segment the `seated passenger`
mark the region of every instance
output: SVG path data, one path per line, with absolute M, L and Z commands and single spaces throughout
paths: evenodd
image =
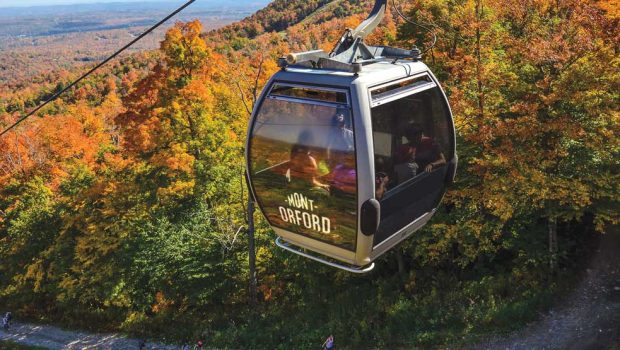
M 446 164 L 445 158 L 441 151 L 439 146 L 432 138 L 424 136 L 422 128 L 420 124 L 414 123 L 409 126 L 405 133 L 408 143 L 401 146 L 397 152 L 395 159 L 397 164 L 405 164 L 407 169 L 401 165 L 399 172 L 395 167 L 396 172 L 404 173 L 405 180 L 399 178 L 399 182 L 403 182 L 408 178 L 415 176 L 419 168 L 424 171 L 429 172 L 438 167 Z
M 300 141 L 292 147 L 290 156 L 289 169 L 287 174 L 287 178 L 291 183 L 295 180 L 301 180 L 307 187 L 308 185 L 314 189 L 320 189 L 325 191 L 329 191 L 329 185 L 321 183 L 318 179 L 318 168 L 316 160 L 311 154 L 310 149 L 306 144 L 310 141 L 310 136 L 309 132 L 303 132 L 300 136 Z
M 393 184 L 391 182 L 391 178 L 388 171 L 388 166 L 387 166 L 384 158 L 377 156 L 375 158 L 375 199 L 381 200 L 386 192 L 390 189 Z

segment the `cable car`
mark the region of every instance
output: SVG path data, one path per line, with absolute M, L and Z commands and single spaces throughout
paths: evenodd
M 251 192 L 259 208 L 277 235 L 276 244 L 282 248 L 311 259 L 352 272 L 361 273 L 370 271 L 374 266 L 373 261 L 427 223 L 435 212 L 448 186 L 455 176 L 457 160 L 453 119 L 447 99 L 436 77 L 420 59 L 420 50 L 407 50 L 383 46 L 368 46 L 362 41 L 378 24 L 384 16 L 387 0 L 378 0 L 368 18 L 354 30 L 348 30 L 330 54 L 320 50 L 291 54 L 279 60 L 281 70 L 272 77 L 264 89 L 253 111 L 249 126 L 246 151 L 247 171 Z

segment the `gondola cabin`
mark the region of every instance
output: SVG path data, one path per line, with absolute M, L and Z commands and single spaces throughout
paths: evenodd
M 454 130 L 451 113 L 444 94 L 434 76 L 422 62 L 399 62 L 381 61 L 363 67 L 361 73 L 352 73 L 301 68 L 288 68 L 277 73 L 268 84 L 253 115 L 248 138 L 247 157 L 251 188 L 259 207 L 276 233 L 288 243 L 355 266 L 365 266 L 424 225 L 432 216 L 454 174 L 456 163 Z
M 291 55 L 279 62 L 282 69 L 271 78 L 254 108 L 248 131 L 246 154 L 249 183 L 254 199 L 279 238 L 275 242 L 281 247 L 309 258 L 353 272 L 367 272 L 374 266 L 373 261 L 426 224 L 433 215 L 455 174 L 457 161 L 453 120 L 446 97 L 434 75 L 420 59 L 419 50 L 366 46 L 361 40 L 382 17 L 386 2 L 378 0 L 371 16 L 354 31 L 347 31 L 332 52 L 312 51 Z

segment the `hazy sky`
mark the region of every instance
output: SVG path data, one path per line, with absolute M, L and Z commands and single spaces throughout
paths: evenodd
M 0 7 L 23 7 L 32 6 L 55 5 L 77 4 L 94 3 L 119 2 L 139 2 L 145 0 L 0 0 Z M 175 3 L 179 3 L 179 1 L 163 0 L 148 0 L 151 1 L 157 1 Z

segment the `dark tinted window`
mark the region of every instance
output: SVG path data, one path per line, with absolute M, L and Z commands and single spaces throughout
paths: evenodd
M 439 89 L 435 88 L 399 99 L 376 107 L 372 109 L 373 138 L 375 154 L 375 171 L 385 173 L 391 178 L 387 187 L 388 193 L 410 179 L 427 171 L 435 170 L 445 165 L 446 161 L 452 158 L 452 126 L 448 112 Z
M 374 236 L 376 245 L 436 206 L 445 188 L 444 182 L 448 161 L 452 159 L 453 140 L 451 119 L 449 111 L 439 88 L 435 87 L 373 107 L 372 110 L 372 120 L 376 178 L 376 197 L 381 203 L 381 225 L 378 234 Z
M 357 180 L 354 142 L 350 110 L 346 105 L 305 103 L 277 95 L 276 99 L 271 95 L 263 103 L 252 126 L 250 145 L 250 171 L 252 184 L 258 201 L 271 225 L 351 250 L 355 250 L 357 227 Z M 304 88 L 303 91 L 316 91 L 312 88 Z M 336 92 L 344 95 L 346 100 L 346 92 Z M 335 93 L 329 90 L 326 95 Z

